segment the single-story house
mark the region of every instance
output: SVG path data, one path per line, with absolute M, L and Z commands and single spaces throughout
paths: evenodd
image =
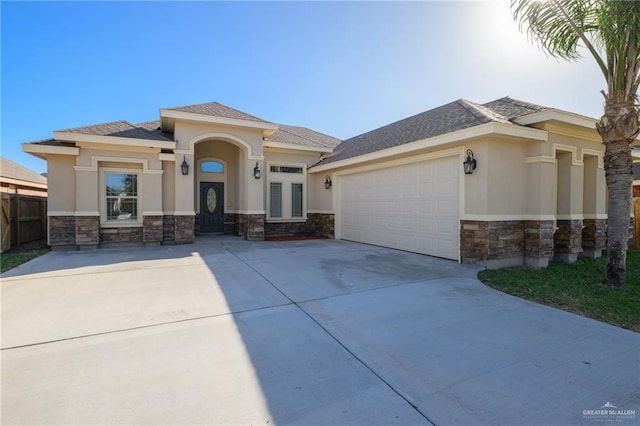
M 12 161 L 0 156 L 0 193 L 15 194 L 42 197 L 47 197 L 47 178 Z
M 461 99 L 343 141 L 307 128 L 273 123 L 215 102 L 159 110 L 159 120 L 135 124 L 121 121 L 55 131 L 52 139 L 24 144 L 23 150 L 47 161 L 49 186 L 49 244 L 53 247 L 93 248 L 104 245 L 190 243 L 201 233 L 234 233 L 256 241 L 271 235 L 311 233 L 416 252 L 491 267 L 520 264 L 544 267 L 552 257 L 574 262 L 578 255 L 598 257 L 604 248 L 606 227 L 606 188 L 603 161 L 604 148 L 594 126 L 595 119 L 506 97 L 482 104 Z

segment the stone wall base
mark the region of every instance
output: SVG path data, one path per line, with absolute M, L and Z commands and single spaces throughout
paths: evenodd
M 195 218 L 194 214 L 189 216 L 174 216 L 175 229 L 174 238 L 174 242 L 177 244 L 193 243 L 195 240 Z
M 93 249 L 97 248 L 100 242 L 100 220 L 99 216 L 79 216 L 75 218 L 75 243 L 78 248 L 83 249 Z
M 320 235 L 332 238 L 334 235 L 334 214 L 309 213 L 306 221 L 294 222 L 265 222 L 265 236 L 282 236 L 305 235 Z
M 125 245 L 132 246 L 138 246 L 143 244 L 143 227 L 137 226 L 139 227 L 116 227 L 100 228 L 100 245 L 106 247 Z
M 75 227 L 76 219 L 74 216 L 50 216 L 48 219 L 48 244 L 53 248 L 75 246 L 76 238 L 76 231 Z
M 558 220 L 556 230 L 553 221 L 468 221 L 462 220 L 460 228 L 460 250 L 462 263 L 476 263 L 491 268 L 519 265 L 525 265 L 537 268 L 547 267 L 551 259 L 566 262 L 575 262 L 580 254 L 599 257 L 604 247 L 606 236 L 606 220 L 563 220 Z

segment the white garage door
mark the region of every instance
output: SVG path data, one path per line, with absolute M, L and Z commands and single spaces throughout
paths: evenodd
M 388 247 L 457 260 L 459 259 L 459 176 L 460 170 L 459 157 L 453 156 L 347 175 L 340 178 L 339 185 L 340 191 L 339 198 L 338 237 L 343 239 Z

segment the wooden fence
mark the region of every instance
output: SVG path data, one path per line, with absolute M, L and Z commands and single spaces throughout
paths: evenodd
M 0 217 L 1 251 L 3 252 L 17 245 L 46 238 L 47 232 L 47 198 L 41 197 L 1 193 Z

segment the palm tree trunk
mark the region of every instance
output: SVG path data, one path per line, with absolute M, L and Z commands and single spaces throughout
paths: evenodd
M 633 182 L 631 148 L 630 144 L 634 141 L 638 131 L 638 110 L 634 107 L 634 102 L 624 99 L 624 93 L 614 93 L 607 97 L 605 104 L 605 113 L 596 126 L 605 146 L 605 153 L 604 162 L 608 192 L 607 260 L 605 275 L 605 285 L 612 287 L 619 287 L 625 285 L 626 259 L 632 203 L 632 186 Z

